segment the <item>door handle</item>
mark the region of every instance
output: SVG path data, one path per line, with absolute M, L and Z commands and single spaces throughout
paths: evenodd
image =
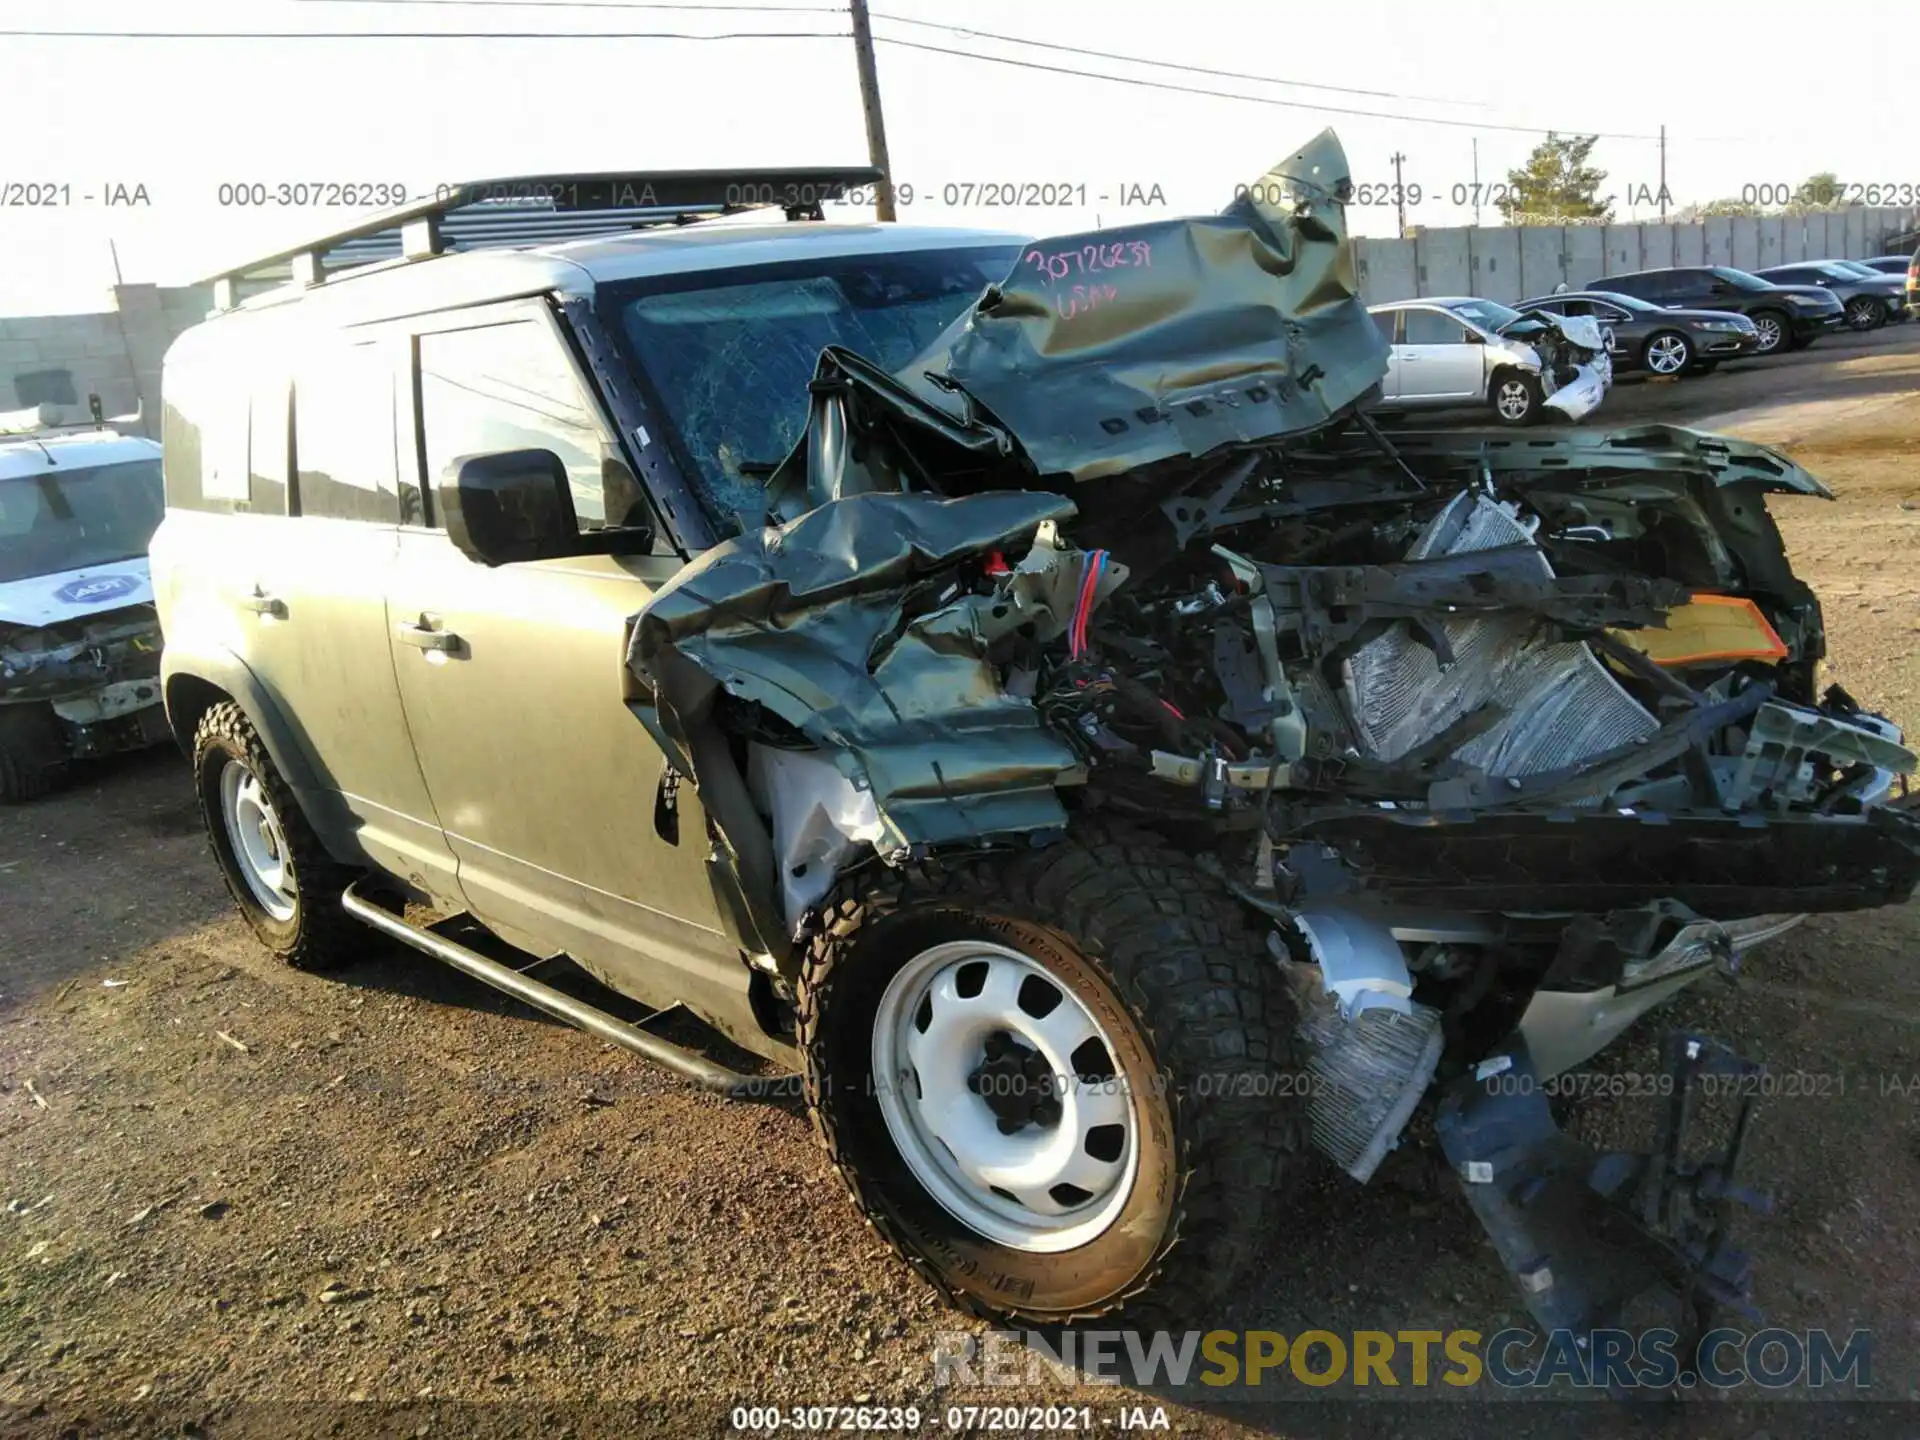
M 437 618 L 423 614 L 418 621 L 404 621 L 396 624 L 396 635 L 401 642 L 425 651 L 452 654 L 460 651 L 463 642 L 457 634 L 439 629 Z
M 277 597 L 269 595 L 256 586 L 253 592 L 240 598 L 241 609 L 260 615 L 283 619 L 287 617 L 288 611 L 284 602 Z

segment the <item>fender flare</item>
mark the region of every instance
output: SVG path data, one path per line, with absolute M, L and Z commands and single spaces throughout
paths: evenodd
M 180 750 L 191 757 L 194 728 L 207 705 L 198 702 L 209 689 L 238 705 L 331 856 L 344 864 L 365 865 L 369 862 L 356 841 L 357 824 L 298 728 L 245 660 L 223 646 L 185 648 L 169 643 L 164 646 L 161 661 L 162 696 L 169 727 Z

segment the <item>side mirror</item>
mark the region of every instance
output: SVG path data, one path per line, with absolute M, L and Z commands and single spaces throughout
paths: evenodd
M 1464 333 L 1464 343 L 1471 345 L 1481 345 L 1485 343 L 1485 337 L 1475 330 L 1467 329 Z
M 466 457 L 449 464 L 435 492 L 438 511 L 450 541 L 464 554 L 487 567 L 577 553 L 581 547 L 567 470 L 558 456 L 546 449 L 525 449 Z

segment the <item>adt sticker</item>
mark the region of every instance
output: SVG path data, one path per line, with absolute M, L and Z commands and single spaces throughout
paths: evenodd
M 141 580 L 125 574 L 76 579 L 59 588 L 55 593 L 58 599 L 71 604 L 84 604 L 129 594 L 140 588 Z

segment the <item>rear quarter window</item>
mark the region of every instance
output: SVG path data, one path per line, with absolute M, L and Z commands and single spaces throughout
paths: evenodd
M 170 508 L 229 513 L 286 513 L 287 442 L 285 377 L 276 378 L 236 356 L 168 366 L 163 380 L 162 425 L 163 471 L 166 503 Z
M 396 449 L 396 376 L 389 347 L 378 342 L 321 344 L 301 353 L 294 372 L 293 441 L 297 511 L 302 516 L 397 524 L 401 517 Z

